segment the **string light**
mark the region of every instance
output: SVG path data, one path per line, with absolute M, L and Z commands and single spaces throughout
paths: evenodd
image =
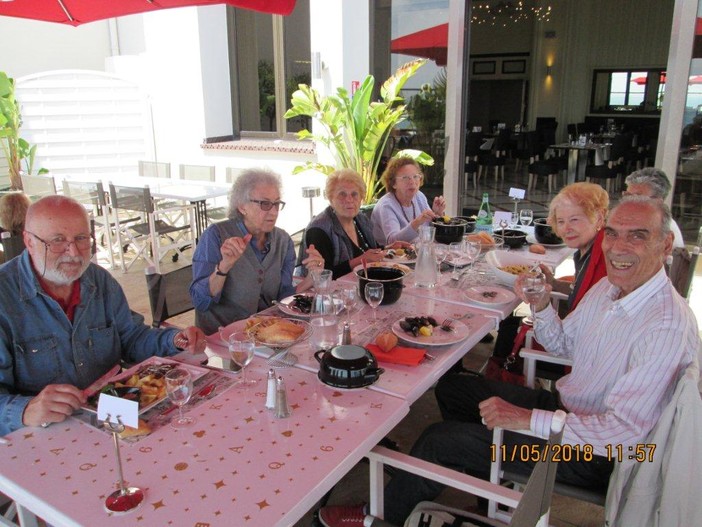
M 510 23 L 515 23 L 532 19 L 543 22 L 548 22 L 552 13 L 552 9 L 550 4 L 538 6 L 534 5 L 533 1 L 523 0 L 507 1 L 501 0 L 495 4 L 487 0 L 474 3 L 472 9 L 472 23 L 480 25 L 484 24 L 494 26 L 499 25 L 505 27 Z

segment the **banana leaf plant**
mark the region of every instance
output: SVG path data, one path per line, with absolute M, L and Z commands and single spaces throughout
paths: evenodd
M 292 173 L 299 173 L 310 169 L 319 171 L 328 175 L 338 168 L 352 168 L 362 176 L 367 188 L 363 203 L 370 204 L 376 200 L 382 189 L 377 170 L 388 140 L 394 127 L 406 119 L 406 107 L 400 91 L 404 85 L 427 60 L 418 59 L 401 66 L 380 88 L 380 101 L 370 101 L 376 80 L 370 74 L 350 98 L 347 89 L 337 88 L 336 94 L 323 97 L 308 85 L 300 84 L 299 89 L 292 94 L 291 107 L 285 114 L 286 119 L 307 115 L 320 123 L 324 129 L 325 134 L 314 134 L 305 128 L 297 133 L 298 139 L 312 139 L 326 146 L 334 156 L 335 166 L 311 162 L 295 167 Z M 395 156 L 408 156 L 425 165 L 433 165 L 434 159 L 424 151 L 407 149 L 399 152 Z
M 5 72 L 0 72 L 0 144 L 9 166 L 10 186 L 14 189 L 22 190 L 21 173 L 32 174 L 37 145 L 32 145 L 19 136 L 22 121 L 18 102 L 15 97 L 14 80 L 8 77 Z M 43 174 L 49 171 L 41 168 L 37 174 Z

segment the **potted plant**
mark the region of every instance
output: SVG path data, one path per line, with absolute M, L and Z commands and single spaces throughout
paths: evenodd
M 15 97 L 14 80 L 8 77 L 5 72 L 0 72 L 0 142 L 5 156 L 8 161 L 11 188 L 22 190 L 22 184 L 20 176 L 23 171 L 27 174 L 32 174 L 37 145 L 31 145 L 24 139 L 20 137 L 20 130 L 22 121 L 18 102 Z M 43 174 L 49 171 L 41 168 L 37 174 Z
M 377 172 L 379 163 L 391 132 L 395 126 L 406 119 L 404 100 L 400 95 L 400 91 L 408 79 L 425 63 L 427 59 L 419 59 L 401 66 L 380 88 L 380 101 L 371 101 L 375 78 L 369 74 L 351 98 L 345 88 L 337 88 L 336 94 L 324 97 L 308 85 L 300 84 L 298 90 L 293 93 L 290 108 L 285 115 L 286 119 L 302 116 L 312 117 L 325 128 L 325 134 L 314 134 L 305 128 L 297 133 L 299 139 L 311 138 L 325 145 L 333 155 L 336 165 L 332 166 L 309 162 L 294 169 L 293 173 L 299 173 L 305 170 L 312 169 L 328 174 L 339 168 L 352 168 L 362 176 L 367 188 L 364 203 L 369 204 L 376 200 L 381 191 L 381 184 Z M 433 165 L 433 158 L 421 150 L 401 150 L 397 155 L 410 156 L 421 164 Z

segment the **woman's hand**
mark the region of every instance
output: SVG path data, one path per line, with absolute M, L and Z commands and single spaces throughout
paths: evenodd
M 232 237 L 225 239 L 220 248 L 220 252 L 222 256 L 222 260 L 218 263 L 218 268 L 221 273 L 228 273 L 229 271 L 243 254 L 246 250 L 252 237 L 250 233 L 242 237 Z
M 415 218 L 410 224 L 415 231 L 417 231 L 421 225 L 431 221 L 437 216 L 431 209 L 427 209 Z
M 445 213 L 446 205 L 446 199 L 442 196 L 436 196 L 433 201 L 432 209 L 435 214 L 442 217 Z
M 391 244 L 386 246 L 385 249 L 403 249 L 412 248 L 412 244 L 408 242 L 404 241 L 400 241 L 398 240 Z
M 382 261 L 385 256 L 385 252 L 381 249 L 370 249 L 365 251 L 361 258 L 366 260 L 366 262 L 375 262 Z
M 320 269 L 324 268 L 325 263 L 324 259 L 319 252 L 314 246 L 312 243 L 306 250 L 307 257 L 301 261 L 305 267 L 308 272 L 314 269 Z

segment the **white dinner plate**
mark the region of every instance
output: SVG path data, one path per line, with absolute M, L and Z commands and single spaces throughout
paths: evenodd
M 474 286 L 466 290 L 465 293 L 466 297 L 475 303 L 488 306 L 493 306 L 506 304 L 516 300 L 516 296 L 513 292 L 501 287 L 491 286 Z
M 383 259 L 384 262 L 389 262 L 403 264 L 411 264 L 416 262 L 416 254 L 414 258 L 408 258 L 405 254 L 400 256 L 395 256 L 391 258 L 386 256 Z
M 461 341 L 468 337 L 471 329 L 460 321 L 454 321 L 453 325 L 454 331 L 447 332 L 438 327 L 433 328 L 433 334 L 430 336 L 421 336 L 415 337 L 412 333 L 408 333 L 401 329 L 399 322 L 405 318 L 395 321 L 391 328 L 393 332 L 399 339 L 410 343 L 428 347 L 435 346 L 443 346 L 453 344 Z M 440 323 L 444 320 L 436 319 Z
M 560 248 L 565 246 L 565 243 L 555 244 L 550 244 L 538 242 L 533 234 L 529 234 L 526 238 L 527 243 L 532 244 L 539 244 L 546 248 Z

